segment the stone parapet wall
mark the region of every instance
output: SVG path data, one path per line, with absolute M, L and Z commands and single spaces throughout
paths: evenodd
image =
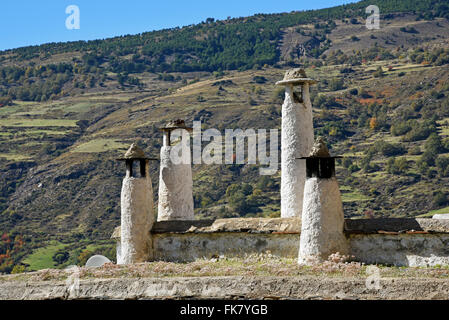
M 417 234 L 434 233 L 449 233 L 449 220 L 445 220 L 424 218 L 382 218 L 378 219 L 345 219 L 345 233 L 348 234 L 360 233 L 365 234 L 375 233 L 382 234 L 398 234 L 407 233 L 411 234 L 413 233 Z
M 379 264 L 401 266 L 423 267 L 441 265 L 449 265 L 449 234 L 445 234 L 439 233 L 435 234 L 427 233 L 405 233 L 401 234 L 354 234 L 349 237 L 350 241 L 351 255 L 355 256 L 357 260 L 369 264 Z
M 153 234 L 168 233 L 212 233 L 223 232 L 228 233 L 230 232 L 255 233 L 259 234 L 264 233 L 268 234 L 273 233 L 295 233 L 299 234 L 301 229 L 301 224 L 300 219 L 296 218 L 230 218 L 228 219 L 204 220 L 182 221 L 165 221 L 155 223 L 151 231 Z
M 153 235 L 153 255 L 155 260 L 190 262 L 200 258 L 218 258 L 221 256 L 238 256 L 242 257 L 246 254 L 270 253 L 276 256 L 296 258 L 299 248 L 299 233 L 293 233 L 281 234 L 251 233 L 241 232 L 235 233 L 215 232 L 213 233 L 173 233 L 169 234 L 165 233 L 161 233 Z
M 230 219 L 156 222 L 151 231 L 151 236 L 153 240 L 153 252 L 155 260 L 178 261 L 190 261 L 203 257 L 210 258 L 222 255 L 242 255 L 269 251 L 273 255 L 296 258 L 298 254 L 301 225 L 299 218 L 237 218 Z M 376 263 L 401 266 L 422 266 L 449 265 L 449 220 L 425 219 L 385 219 L 345 219 L 345 235 L 349 242 L 350 254 L 354 256 L 356 260 L 366 263 Z M 113 238 L 120 239 L 120 226 L 114 231 Z

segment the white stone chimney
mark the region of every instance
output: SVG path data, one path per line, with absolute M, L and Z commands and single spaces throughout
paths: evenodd
M 298 160 L 295 158 L 306 157 L 309 153 L 313 144 L 314 136 L 312 108 L 309 89 L 317 81 L 308 78 L 303 68 L 287 70 L 283 80 L 275 84 L 285 86 L 285 99 L 282 108 L 281 151 L 281 217 L 285 218 L 290 217 L 301 217 L 304 186 L 306 174 L 305 165 L 305 160 Z
M 126 162 L 126 176 L 123 180 L 121 194 L 121 229 L 120 244 L 117 259 L 117 264 L 128 264 L 148 261 L 151 257 L 151 240 L 150 231 L 154 223 L 153 198 L 152 182 L 149 173 L 149 160 L 156 160 L 146 158 L 142 150 L 133 143 L 123 158 L 118 159 Z M 135 172 L 133 165 L 136 161 L 140 164 L 140 168 L 139 173 Z
M 184 220 L 194 220 L 193 185 L 191 165 L 190 136 L 191 128 L 187 128 L 183 120 L 177 120 L 167 124 L 167 126 L 161 129 L 163 132 L 163 144 L 161 151 L 158 203 L 158 214 L 157 221 Z M 172 140 L 174 133 L 181 138 L 176 146 Z
M 342 255 L 347 255 L 349 251 L 349 245 L 344 233 L 344 217 L 341 197 L 338 183 L 335 177 L 335 157 L 330 157 L 328 150 L 323 139 L 320 136 L 315 143 L 309 156 L 305 159 L 307 170 L 307 179 L 305 184 L 301 226 L 300 243 L 298 262 L 300 264 L 311 264 L 326 260 L 331 254 L 338 253 Z

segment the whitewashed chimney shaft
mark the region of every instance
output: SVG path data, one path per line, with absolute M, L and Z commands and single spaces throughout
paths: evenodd
M 305 164 L 305 160 L 298 160 L 295 158 L 307 156 L 313 144 L 314 136 L 312 108 L 309 89 L 311 84 L 315 84 L 314 80 L 307 78 L 303 69 L 288 70 L 283 80 L 276 84 L 285 86 L 285 99 L 282 108 L 281 149 L 281 217 L 301 217 L 303 202 L 304 185 L 306 176 Z
M 194 220 L 193 185 L 191 165 L 190 142 L 183 138 L 180 143 L 184 143 L 187 145 L 181 151 L 180 147 L 170 145 L 171 141 L 171 131 L 164 132 L 164 138 L 160 156 L 160 169 L 158 203 L 158 221 L 183 220 Z M 175 163 L 172 158 L 172 154 L 173 148 L 177 148 L 180 160 Z
M 121 160 L 127 160 L 127 172 L 126 176 L 123 180 L 121 194 L 121 231 L 119 248 L 120 252 L 117 258 L 117 264 L 128 264 L 148 261 L 151 257 L 151 240 L 150 231 L 154 222 L 152 181 L 149 174 L 149 160 L 144 158 L 143 151 L 138 159 L 130 157 Z M 139 177 L 133 176 L 132 164 L 135 160 L 145 167 L 140 170 L 142 176 Z M 134 144 L 129 151 L 133 148 Z
M 324 158 L 316 154 L 312 157 L 308 159 L 308 176 L 305 183 L 303 207 L 301 227 L 300 244 L 298 264 L 311 264 L 325 260 L 332 254 L 337 253 L 343 255 L 347 255 L 349 250 L 349 245 L 344 234 L 344 216 L 341 196 L 338 183 L 335 177 L 335 159 L 330 157 L 326 147 Z M 318 144 L 324 144 L 323 140 L 318 140 L 314 146 L 312 151 L 321 152 L 315 147 Z

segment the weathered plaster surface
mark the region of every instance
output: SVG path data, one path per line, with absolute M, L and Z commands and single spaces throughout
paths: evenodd
M 173 147 L 171 146 L 163 146 L 161 149 L 160 166 L 158 214 L 157 221 L 178 220 L 194 220 L 193 195 L 192 191 L 193 187 L 192 173 L 190 161 L 186 161 L 179 164 L 174 164 L 170 158 L 170 153 Z M 184 156 L 190 158 L 190 154 Z
M 301 229 L 300 218 L 228 218 L 226 219 L 205 220 L 183 221 L 170 221 L 156 222 L 151 233 L 202 233 L 229 232 L 258 233 L 299 233 Z
M 292 257 L 298 256 L 298 251 L 301 226 L 301 221 L 297 218 L 236 218 L 230 219 L 155 222 L 152 229 L 154 258 L 158 260 L 183 261 L 191 261 L 198 257 L 211 257 L 215 255 L 236 255 L 269 251 L 274 255 Z M 391 265 L 423 266 L 440 264 L 449 266 L 449 220 L 428 219 L 386 218 L 382 219 L 345 219 L 345 234 L 348 239 L 350 249 L 349 254 L 353 255 L 356 260 L 367 263 L 379 263 Z M 117 226 L 112 237 L 120 241 L 121 228 Z
M 303 99 L 304 103 L 295 103 L 293 97 L 293 88 L 290 84 L 285 87 L 285 99 L 282 108 L 281 152 L 281 217 L 301 217 L 304 185 L 306 176 L 305 160 L 297 160 L 298 157 L 306 157 L 310 151 L 313 144 L 314 138 L 312 110 L 312 106 L 310 101 L 309 84 L 305 83 L 303 89 Z
M 0 281 L 0 299 L 20 300 L 25 299 L 134 299 L 207 299 L 274 299 L 368 299 L 447 299 L 449 295 L 449 283 L 446 279 L 412 278 L 380 278 L 380 290 L 366 288 L 366 278 L 307 276 L 294 277 L 268 276 L 224 276 L 222 277 L 130 278 L 97 279 L 81 280 L 79 288 L 73 295 L 65 281 L 41 281 L 37 282 L 13 281 Z M 180 312 L 176 310 L 173 314 Z
M 129 177 L 125 177 L 122 184 L 121 201 L 121 254 L 119 254 L 117 262 L 120 264 L 126 264 L 147 261 L 150 257 L 151 240 L 150 233 L 154 220 L 153 209 L 153 195 L 151 178 L 147 175 L 147 177 L 141 178 Z M 148 166 L 146 172 L 150 172 Z
M 351 255 L 355 256 L 357 260 L 370 264 L 381 264 L 401 266 L 418 266 L 422 267 L 440 265 L 449 265 L 449 234 L 399 234 L 395 235 L 381 234 L 355 234 L 350 236 L 350 241 Z
M 243 256 L 247 254 L 268 252 L 276 256 L 293 258 L 297 255 L 299 243 L 299 234 L 254 234 L 241 232 L 239 233 L 211 233 L 189 234 L 153 234 L 154 259 L 158 260 L 173 261 L 193 261 L 199 258 L 208 258 L 217 257 L 221 255 L 228 256 Z
M 344 217 L 340 192 L 337 181 L 334 177 L 327 179 L 314 178 L 308 178 L 305 184 L 301 234 L 300 241 L 300 246 L 298 262 L 303 263 L 314 261 L 326 260 L 330 254 L 338 252 L 343 255 L 348 254 L 348 245 L 347 240 L 344 234 Z
M 122 254 L 121 239 L 117 239 L 120 240 L 116 242 L 116 258 L 117 264 L 122 264 L 123 262 L 122 258 Z

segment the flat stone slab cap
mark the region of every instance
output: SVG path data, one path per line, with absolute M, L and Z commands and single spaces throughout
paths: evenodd
M 309 157 L 322 158 L 329 158 L 330 156 L 330 154 L 325 141 L 324 141 L 323 137 L 318 137 L 315 141 L 313 145 L 310 154 L 309 152 Z
M 225 219 L 208 220 L 172 221 L 163 221 L 155 222 L 150 233 L 156 234 L 171 233 L 178 233 L 182 234 L 193 233 L 246 233 L 269 234 L 299 234 L 301 229 L 301 221 L 297 218 L 229 218 Z M 120 239 L 121 229 L 120 227 L 116 227 L 111 237 L 114 239 Z
M 139 147 L 134 143 L 132 143 L 130 147 L 122 158 L 120 158 L 116 159 L 120 161 L 127 160 L 159 160 L 155 158 L 150 158 L 146 157 L 142 149 Z
M 267 234 L 272 233 L 300 233 L 300 219 L 296 218 L 229 218 L 225 219 L 207 220 L 183 221 L 163 221 L 155 223 L 151 233 L 209 233 L 232 232 L 257 233 Z
M 187 127 L 184 120 L 180 119 L 176 119 L 178 120 L 169 121 L 165 126 L 165 127 L 160 128 L 160 130 L 165 131 L 169 131 L 177 129 L 184 129 L 192 132 L 193 128 Z
M 302 68 L 294 68 L 296 69 L 291 69 L 286 71 L 285 75 L 283 80 L 276 82 L 276 85 L 280 85 L 299 84 L 304 83 L 315 84 L 318 82 L 308 77 L 307 76 L 304 69 Z
M 308 157 L 304 157 L 298 158 L 297 159 L 320 158 L 342 158 L 341 156 L 331 157 L 325 141 L 323 137 L 319 136 L 315 141 L 310 152 Z
M 130 147 L 126 152 L 123 158 L 124 159 L 136 159 L 145 158 L 145 154 L 144 154 L 143 150 L 134 143 L 132 143 Z
M 226 219 L 206 220 L 178 221 L 167 221 L 155 222 L 151 231 L 153 234 L 176 233 L 184 234 L 193 233 L 249 233 L 272 234 L 299 234 L 301 230 L 301 220 L 298 218 L 230 218 Z M 345 234 L 404 234 L 441 233 L 445 234 L 449 233 L 449 220 L 422 218 L 378 218 L 374 219 L 345 219 L 344 230 Z M 115 228 L 111 237 L 113 239 L 120 239 L 121 233 L 121 226 Z
M 345 233 L 349 234 L 354 233 L 370 234 L 373 233 L 394 233 L 398 234 L 403 233 L 449 233 L 449 220 L 445 219 L 415 218 L 378 218 L 374 219 L 345 219 Z

